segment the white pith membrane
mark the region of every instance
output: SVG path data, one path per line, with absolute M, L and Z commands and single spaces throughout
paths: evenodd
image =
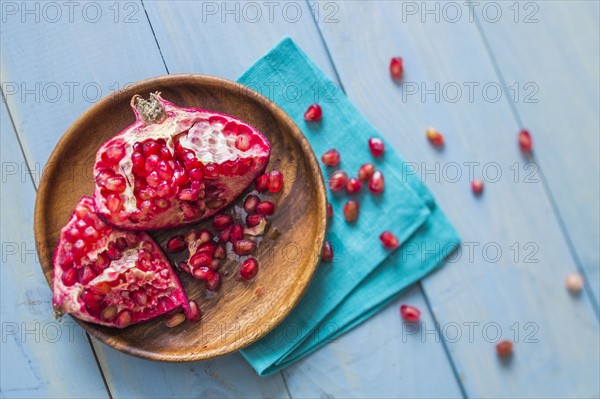
M 180 307 L 189 313 L 189 307 L 186 296 L 178 279 L 169 262 L 152 238 L 143 232 L 127 232 L 115 229 L 102 222 L 94 212 L 93 201 L 90 197 L 82 197 L 68 223 L 61 231 L 60 239 L 55 253 L 53 273 L 53 304 L 58 313 L 69 313 L 82 320 L 114 327 L 124 327 L 131 324 L 151 319 Z M 92 227 L 99 233 L 97 240 L 89 240 L 81 257 L 76 256 L 73 248 L 78 239 L 87 242 L 82 238 L 71 239 L 74 227 L 83 237 L 83 231 Z M 102 270 L 97 266 L 99 258 L 106 259 L 108 247 L 117 248 L 117 241 L 124 245 L 114 260 L 108 260 L 108 265 Z M 77 280 L 71 285 L 67 285 L 63 280 L 72 267 L 77 269 Z M 84 279 L 85 273 L 93 277 Z M 67 265 L 64 271 L 61 262 Z M 109 314 L 109 318 L 102 317 Z
M 145 124 L 134 109 L 138 120 L 101 147 L 97 154 L 94 172 L 97 184 L 94 198 L 98 213 L 110 223 L 127 229 L 146 230 L 172 227 L 196 222 L 214 215 L 234 200 L 258 175 L 265 167 L 268 160 L 270 147 L 266 138 L 251 126 L 231 116 L 198 109 L 180 108 L 156 96 L 166 113 L 166 119 L 159 123 Z M 166 197 L 155 196 L 148 199 L 153 206 L 151 211 L 140 212 L 139 190 L 148 188 L 147 176 L 142 176 L 134 170 L 132 159 L 135 144 L 153 141 L 162 144 L 162 140 L 173 158 L 159 160 L 179 168 L 184 162 L 181 153 L 175 148 L 179 145 L 186 151 L 192 151 L 204 170 L 204 177 L 199 180 L 190 179 L 189 183 L 180 186 L 175 183 L 175 177 L 161 178 L 161 182 L 166 180 L 173 194 Z M 102 171 L 108 169 L 125 178 L 125 188 L 123 192 L 112 191 L 102 187 L 101 179 Z M 103 152 L 116 143 L 124 143 L 125 155 L 116 165 L 107 165 L 102 159 Z M 200 194 L 197 199 L 185 200 L 176 198 L 182 190 L 191 188 L 193 181 Z M 109 194 L 118 194 L 122 205 L 118 212 L 111 212 L 106 204 Z M 241 151 L 235 143 L 242 134 L 248 139 L 249 147 Z M 216 172 L 209 176 L 208 168 L 216 168 Z

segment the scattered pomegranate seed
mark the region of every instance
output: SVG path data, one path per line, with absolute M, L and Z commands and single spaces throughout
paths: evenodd
M 393 57 L 390 62 L 390 67 L 389 65 L 390 73 L 391 75 L 394 80 L 399 80 L 402 78 L 403 72 L 403 59 L 400 57 Z
M 509 340 L 501 340 L 496 346 L 496 351 L 498 356 L 502 358 L 506 357 L 512 354 L 513 348 L 513 343 Z
M 369 181 L 369 189 L 372 193 L 377 194 L 381 194 L 384 190 L 384 177 L 381 171 L 375 171 L 371 177 Z
M 218 272 L 214 272 L 214 273 L 209 279 L 205 281 L 205 285 L 206 289 L 211 291 L 215 291 L 220 287 L 221 279 L 221 274 Z
M 275 210 L 275 206 L 272 202 L 268 201 L 262 201 L 257 204 L 256 209 L 257 213 L 267 216 L 273 215 L 273 214 Z
M 257 205 L 260 201 L 259 197 L 255 195 L 251 195 L 247 196 L 244 202 L 244 209 L 248 214 L 252 214 L 256 212 L 256 207 Z
M 335 171 L 331 176 L 328 183 L 329 187 L 332 191 L 339 191 L 343 189 L 346 185 L 348 181 L 348 177 L 346 173 L 343 171 Z
M 351 223 L 356 221 L 358 217 L 359 211 L 359 205 L 356 201 L 350 200 L 344 205 L 343 209 L 343 213 L 345 218 L 347 222 Z
M 240 268 L 240 275 L 242 279 L 246 280 L 250 280 L 254 278 L 257 274 L 259 269 L 259 265 L 255 258 L 247 258 L 242 264 Z
M 307 121 L 317 121 L 321 120 L 322 116 L 322 111 L 321 107 L 317 104 L 313 104 L 308 107 L 308 108 L 304 115 L 304 119 Z
M 234 224 L 233 226 L 232 224 L 229 234 L 229 239 L 228 237 L 229 242 L 234 243 L 242 239 L 244 235 L 244 229 L 242 225 L 240 224 Z
M 384 143 L 381 139 L 377 138 L 370 138 L 368 142 L 369 148 L 374 157 L 379 157 L 384 153 L 385 147 Z
M 327 203 L 327 218 L 330 219 L 333 217 L 333 208 L 331 204 L 329 203 Z
M 385 231 L 380 235 L 380 239 L 384 247 L 390 249 L 394 249 L 398 247 L 399 243 L 398 239 L 397 238 L 394 234 L 389 231 Z
M 268 174 L 264 174 L 255 179 L 255 187 L 257 191 L 261 192 L 265 192 L 268 188 L 267 184 L 268 178 Z
M 368 181 L 371 177 L 375 171 L 375 167 L 373 163 L 366 163 L 361 166 L 358 172 L 358 176 L 359 180 L 364 181 Z
M 346 185 L 346 189 L 347 193 L 352 194 L 358 193 L 361 189 L 362 188 L 362 184 L 360 180 L 356 178 L 350 178 L 347 183 Z
M 436 147 L 442 147 L 444 144 L 444 137 L 439 131 L 431 127 L 426 129 L 426 136 L 430 143 Z
M 165 323 L 167 327 L 172 328 L 177 326 L 183 323 L 186 319 L 185 315 L 182 313 L 178 313 L 167 317 L 166 322 L 167 323 Z
M 251 215 L 248 215 L 246 218 L 246 224 L 248 227 L 252 227 L 256 226 L 261 223 L 261 222 L 264 218 L 264 216 L 259 214 L 255 214 Z
M 483 192 L 484 187 L 484 183 L 483 180 L 479 179 L 474 179 L 471 183 L 471 187 L 474 194 L 479 195 Z
M 243 239 L 236 241 L 233 245 L 233 250 L 237 255 L 242 256 L 249 255 L 256 250 L 257 245 L 256 242 L 244 239 Z
M 321 258 L 323 262 L 328 262 L 328 263 L 332 261 L 334 257 L 334 254 L 332 246 L 330 242 L 326 240 L 324 243 L 323 249 L 322 253 Z
M 280 171 L 276 170 L 273 170 L 268 174 L 267 185 L 269 191 L 273 193 L 277 193 L 282 189 L 283 185 L 283 175 Z
M 177 235 L 173 237 L 167 242 L 167 250 L 174 253 L 183 251 L 186 247 L 186 244 L 183 235 Z
M 578 294 L 582 289 L 584 285 L 584 281 L 582 276 L 578 273 L 572 273 L 567 276 L 565 280 L 565 284 L 568 290 L 575 294 Z
M 400 312 L 403 319 L 409 322 L 415 322 L 419 320 L 420 318 L 421 312 L 415 307 L 408 305 L 404 305 L 404 304 L 400 306 Z
M 190 313 L 188 317 L 188 321 L 193 322 L 198 321 L 201 317 L 201 312 L 196 302 L 192 300 L 193 301 L 189 301 L 190 309 Z
M 225 229 L 233 224 L 233 220 L 231 216 L 223 214 L 219 214 L 214 216 L 213 223 L 213 228 L 216 230 L 220 231 Z
M 328 166 L 336 166 L 339 164 L 340 160 L 340 155 L 338 151 L 334 149 L 329 150 L 323 154 L 321 158 L 323 163 L 324 164 Z
M 531 153 L 532 149 L 532 139 L 530 133 L 526 130 L 521 130 L 519 134 L 518 139 L 519 145 L 522 151 L 527 154 Z

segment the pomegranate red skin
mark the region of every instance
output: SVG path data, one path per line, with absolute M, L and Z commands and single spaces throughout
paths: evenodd
M 246 189 L 263 171 L 267 164 L 270 152 L 270 143 L 256 128 L 232 116 L 196 108 L 181 108 L 161 98 L 159 93 L 151 94 L 149 101 L 134 95 L 131 103 L 136 121 L 103 145 L 97 153 L 94 168 L 96 186 L 94 201 L 97 213 L 108 223 L 123 229 L 138 230 L 153 230 L 180 226 L 197 222 L 212 216 L 228 205 Z
M 129 325 L 153 319 L 181 307 L 186 314 L 190 314 L 188 299 L 178 278 L 161 249 L 146 232 L 129 232 L 117 229 L 104 223 L 93 211 L 95 206 L 91 197 L 82 197 L 68 222 L 62 230 L 53 258 L 53 305 L 57 314 L 68 313 L 81 320 L 112 327 L 123 328 Z M 71 232 L 82 230 L 77 225 L 86 223 L 99 232 L 96 242 L 86 243 L 86 250 L 77 255 L 70 250 Z M 141 259 L 148 259 L 148 268 L 141 266 Z M 121 292 L 128 292 L 128 299 L 122 299 Z M 113 315 L 109 320 L 101 318 L 108 313 Z M 92 296 L 95 298 L 94 307 L 88 298 Z M 142 253 L 147 253 L 150 257 L 142 257 Z

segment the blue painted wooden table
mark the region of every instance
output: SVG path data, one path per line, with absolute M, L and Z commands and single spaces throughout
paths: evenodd
M 597 1 L 477 2 L 360 2 L 356 1 L 286 2 L 136 2 L 0 2 L 1 141 L 2 171 L 1 214 L 1 397 L 583 397 L 599 397 L 599 243 L 600 239 L 599 8 Z M 239 354 L 204 362 L 185 364 L 154 363 L 121 354 L 89 338 L 70 318 L 60 324 L 52 318 L 51 295 L 36 258 L 32 216 L 36 190 L 52 148 L 69 125 L 94 102 L 130 82 L 165 73 L 206 73 L 234 79 L 285 35 L 289 35 L 315 60 L 407 160 L 409 166 L 428 186 L 461 235 L 464 244 L 446 266 L 410 289 L 370 320 L 296 364 L 268 378 L 258 377 Z M 412 303 L 424 312 L 419 331 L 407 328 L 397 315 L 399 303 Z M 523 158 L 516 145 L 516 135 L 521 128 L 528 128 L 534 136 L 534 158 Z M 581 296 L 570 296 L 564 287 L 564 276 L 578 270 L 588 281 Z M 387 67 L 393 55 L 403 56 L 406 70 L 402 86 L 391 84 Z M 508 364 L 496 359 L 494 345 L 500 337 L 515 340 L 515 354 Z M 446 150 L 434 151 L 424 138 L 424 129 L 431 124 L 446 134 Z M 475 175 L 487 182 L 482 198 L 472 196 L 468 181 Z

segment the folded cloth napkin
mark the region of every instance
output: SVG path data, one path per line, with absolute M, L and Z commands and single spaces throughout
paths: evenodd
M 286 367 L 365 320 L 386 305 L 400 292 L 433 270 L 458 245 L 459 239 L 454 229 L 437 207 L 429 191 L 414 175 L 406 173 L 402 159 L 387 142 L 385 154 L 376 160 L 370 153 L 367 142 L 370 137 L 382 137 L 339 89 L 295 44 L 290 38 L 285 38 L 272 50 L 246 71 L 237 81 L 266 95 L 287 113 L 303 131 L 317 156 L 334 147 L 341 155 L 340 168 L 355 176 L 361 164 L 372 160 L 385 177 L 385 191 L 380 195 L 373 195 L 365 188 L 355 197 L 360 205 L 360 215 L 356 223 L 350 225 L 344 221 L 342 207 L 349 197 L 344 193 L 329 193 L 329 200 L 334 210 L 334 218 L 328 222 L 327 238 L 332 244 L 335 254 L 334 262 L 320 264 L 306 293 L 285 320 L 262 339 L 240 351 L 260 375 L 269 375 Z M 393 231 L 403 245 L 393 252 L 384 248 L 377 237 L 385 230 Z M 305 122 L 302 116 L 309 105 L 316 102 L 323 108 L 323 119 L 319 122 Z M 326 180 L 334 169 L 323 167 L 322 171 Z

